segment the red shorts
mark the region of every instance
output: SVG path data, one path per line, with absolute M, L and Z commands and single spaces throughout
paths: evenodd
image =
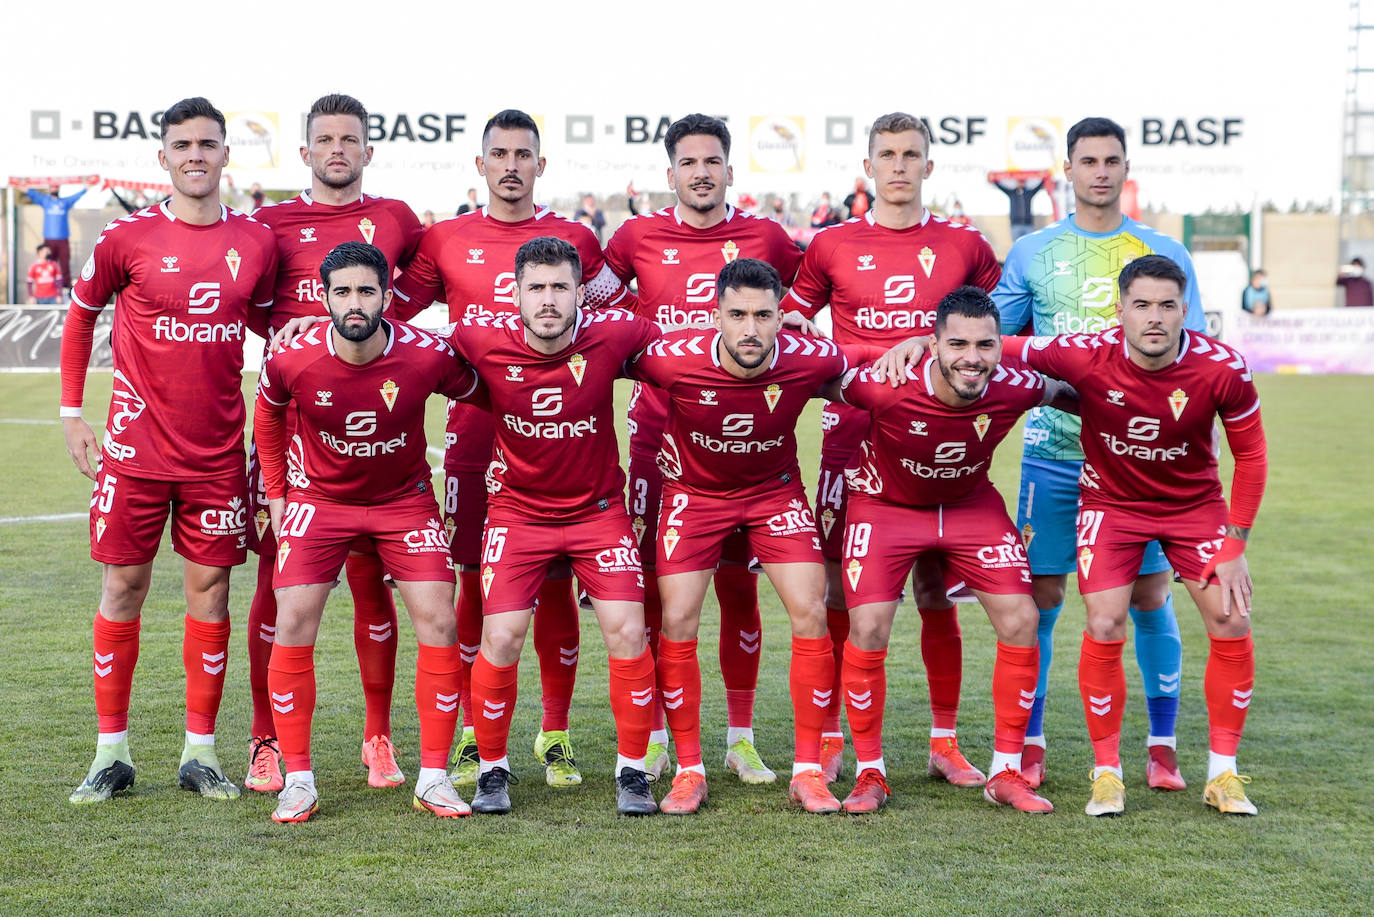
M 657 539 L 658 520 L 664 481 L 661 471 L 655 462 L 632 454 L 629 463 L 629 480 L 628 503 L 632 526 L 638 545 L 644 569 L 655 569 L 658 548 Z M 721 549 L 720 563 L 728 565 L 750 565 L 754 558 L 747 536 L 742 532 L 732 532 L 726 536 Z
M 1031 579 L 1023 543 L 1006 511 L 1004 501 L 994 488 L 987 487 L 956 503 L 924 507 L 899 506 L 858 493 L 851 495 L 842 566 L 846 606 L 898 600 L 918 554 L 934 550 L 942 556 L 948 579 L 963 580 L 972 589 L 995 594 L 1030 594 Z
M 807 504 L 801 482 L 797 481 L 764 495 L 741 497 L 708 496 L 687 492 L 670 482 L 665 484 L 660 512 L 657 574 L 661 576 L 716 568 L 728 536 L 742 529 L 752 556 L 762 563 L 822 563 L 814 516 Z
M 1182 580 L 1198 582 L 1206 564 L 1222 544 L 1228 517 L 1227 507 L 1223 499 L 1184 509 L 1165 509 L 1146 512 L 1099 504 L 1080 505 L 1077 523 L 1077 568 L 1080 593 L 1098 592 L 1132 583 L 1137 579 L 1146 546 L 1151 541 L 1159 541 L 1169 562 Z
M 454 564 L 474 566 L 480 563 L 488 497 L 484 471 L 445 471 L 443 521 L 451 546 L 451 555 Z
M 189 481 L 167 481 L 126 475 L 106 463 L 98 474 L 90 506 L 91 557 L 98 562 L 122 565 L 144 564 L 154 560 L 169 514 L 172 519 L 171 537 L 174 550 L 188 560 L 209 566 L 232 567 L 246 561 L 248 518 L 245 482 L 241 474 Z
M 280 533 L 273 587 L 335 582 L 350 550 L 378 553 L 386 571 L 397 581 L 455 581 L 447 537 L 439 520 L 438 506 L 428 491 L 374 505 L 337 503 L 298 493 L 290 494 Z
M 821 537 L 823 554 L 826 560 L 840 561 L 843 549 L 848 490 L 843 471 L 858 451 L 867 433 L 870 415 L 849 406 L 827 402 L 822 411 L 822 456 L 817 485 L 816 504 L 817 528 Z
M 533 608 L 540 585 L 547 577 L 551 564 L 567 559 L 585 591 L 595 600 L 644 602 L 643 571 L 628 515 L 617 507 L 585 520 L 567 523 L 487 522 L 481 570 L 484 615 Z
M 270 508 L 255 442 L 250 442 L 248 453 L 248 488 L 251 512 L 248 530 L 248 548 L 260 556 L 273 556 L 276 552 L 276 538 L 270 524 Z

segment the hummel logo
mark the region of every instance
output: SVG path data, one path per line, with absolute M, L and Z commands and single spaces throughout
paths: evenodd
M 176 266 L 179 257 L 169 255 L 162 258 L 164 266 L 161 270 L 162 273 L 171 273 L 180 272 L 180 268 Z
M 1107 394 L 1107 399 L 1109 403 L 1118 406 L 1124 406 L 1124 392 L 1117 390 L 1109 390 Z
M 202 652 L 202 666 L 204 671 L 210 675 L 217 675 L 223 672 L 225 668 L 226 653 L 211 654 Z
M 458 643 L 460 659 L 465 663 L 469 664 L 473 663 L 480 649 L 480 644 L 468 645 Z
M 749 654 L 757 654 L 761 645 L 761 631 L 757 630 L 753 632 L 739 631 L 740 638 L 739 645 L 740 649 Z
M 311 243 L 319 241 L 315 237 L 316 228 L 312 227 L 304 227 L 300 229 L 300 243 Z
M 1033 707 L 1035 698 L 1035 691 L 1020 690 L 1018 704 L 1024 709 L 1030 710 Z
M 259 640 L 269 644 L 274 644 L 276 627 L 273 625 L 264 624 L 260 624 Z
M 103 678 L 107 676 L 112 672 L 113 668 L 112 662 L 115 654 L 112 652 L 103 656 L 99 652 L 94 652 L 95 665 L 94 670 L 96 675 Z
M 652 702 L 653 698 L 653 686 L 639 691 L 631 690 L 630 695 L 631 702 L 637 706 L 646 706 Z
M 455 692 L 447 695 L 436 692 L 436 710 L 447 713 L 455 711 L 458 707 L 458 701 L 459 693 Z
M 316 406 L 332 406 L 332 391 L 322 390 L 317 390 L 317 400 L 315 403 Z
M 675 710 L 681 707 L 684 702 L 684 688 L 679 688 L 675 690 L 669 690 L 665 689 L 663 692 L 663 705 L 665 709 Z
M 1090 710 L 1094 715 L 1101 716 L 1106 716 L 1112 710 L 1112 696 L 1111 694 L 1100 697 L 1089 695 L 1089 706 Z
M 813 696 L 812 701 L 815 706 L 824 709 L 828 708 L 833 691 L 829 690 L 822 691 L 814 688 L 812 691 Z
M 858 271 L 869 271 L 877 269 L 874 263 L 874 256 L 870 254 L 858 255 L 858 260 L 859 264 L 857 268 Z
M 1066 260 L 1056 260 L 1054 276 L 1067 276 L 1072 275 L 1071 262 Z
M 506 381 L 520 382 L 524 381 L 522 377 L 523 367 L 515 365 L 507 365 L 508 372 L 506 377 Z
M 701 394 L 699 400 L 699 404 L 704 405 L 713 406 L 718 405 L 716 390 L 701 390 Z
M 369 639 L 375 642 L 383 643 L 391 639 L 394 632 L 390 622 L 385 622 L 381 624 L 368 624 L 369 635 Z
M 923 421 L 912 421 L 908 432 L 912 435 L 923 436 L 929 435 L 926 429 L 927 423 Z
M 567 666 L 576 666 L 578 662 L 580 646 L 576 645 L 572 647 L 559 647 L 560 660 L 560 664 Z
M 679 250 L 670 248 L 668 249 L 663 249 L 664 257 L 661 264 L 668 265 L 681 264 L 677 257 Z
M 502 718 L 506 713 L 507 702 L 494 703 L 490 700 L 484 700 L 483 705 L 483 717 L 492 720 L 496 720 Z
M 871 690 L 858 694 L 852 691 L 848 692 L 848 697 L 850 706 L 857 710 L 866 710 L 873 705 Z
M 273 710 L 279 713 L 286 714 L 294 711 L 294 692 L 289 692 L 281 694 L 272 691 L 271 696 Z
M 478 248 L 468 249 L 468 254 L 469 256 L 466 263 L 473 264 L 483 264 L 483 249 Z

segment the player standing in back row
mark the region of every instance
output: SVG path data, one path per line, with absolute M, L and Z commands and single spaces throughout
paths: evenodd
M 725 203 L 726 190 L 734 181 L 728 161 L 731 137 L 723 120 L 693 113 L 673 122 L 665 137 L 668 183 L 679 198 L 675 207 L 637 216 L 620 225 L 606 246 L 606 262 L 625 283 L 637 278 L 640 313 L 664 326 L 709 322 L 716 296 L 715 283 L 720 268 L 738 258 L 755 258 L 772 265 L 786 285 L 792 281 L 802 257 L 800 250 L 776 221 L 756 218 Z M 777 776 L 763 762 L 754 743 L 752 720 L 758 677 L 761 631 L 756 578 L 749 570 L 750 555 L 743 531 L 728 537 L 714 580 L 722 616 L 719 655 L 726 691 L 728 723 L 726 764 L 746 783 L 771 783 Z M 668 410 L 667 395 L 638 385 L 630 409 L 630 509 L 646 574 L 646 618 L 651 649 L 656 649 L 663 616 L 654 571 L 662 476 L 656 464 Z M 657 708 L 646 768 L 657 777 L 669 762 L 662 710 Z
M 325 256 L 344 241 L 359 241 L 379 248 L 390 265 L 404 266 L 412 256 L 423 231 L 418 219 L 405 202 L 362 193 L 363 171 L 374 153 L 367 141 L 368 115 L 361 103 L 348 95 L 332 94 L 315 100 L 306 118 L 306 145 L 299 148 L 302 161 L 311 168 L 311 189 L 275 206 L 258 210 L 256 218 L 272 227 L 276 237 L 279 263 L 270 323 L 274 331 L 295 317 L 318 317 L 326 301 L 318 270 Z M 368 782 L 373 787 L 397 786 L 404 780 L 391 743 L 390 715 L 398 644 L 396 607 L 376 552 L 350 552 L 345 566 L 354 602 L 354 639 L 366 706 L 361 759 L 369 769 Z M 282 789 L 283 778 L 268 692 L 268 666 L 276 636 L 276 603 L 272 579 L 277 540 L 269 524 L 268 501 L 258 469 L 256 450 L 250 449 L 250 484 L 255 500 L 250 546 L 259 554 L 257 582 L 248 623 L 249 672 L 253 707 L 249 770 L 244 782 L 249 789 L 270 793 Z M 295 413 L 288 416 L 288 433 L 294 433 Z
M 414 260 L 396 283 L 396 312 L 404 320 L 436 301 L 447 303 L 450 322 L 485 315 L 511 315 L 516 309 L 515 254 L 522 244 L 540 235 L 563 238 L 575 246 L 580 257 L 588 307 L 630 306 L 631 297 L 619 279 L 605 265 L 597 239 L 587 226 L 569 220 L 534 202 L 535 183 L 545 168 L 537 125 L 527 113 L 509 108 L 493 116 L 485 125 L 477 168 L 488 184 L 489 204 L 433 226 L 426 233 Z M 446 484 L 443 506 L 454 562 L 459 565 L 458 638 L 463 661 L 462 678 L 464 729 L 453 757 L 455 784 L 466 785 L 476 781 L 478 761 L 470 687 L 471 668 L 481 641 L 483 596 L 479 576 L 483 518 L 487 515 L 488 497 L 483 476 L 492 456 L 494 431 L 492 414 L 470 405 L 454 404 L 449 410 L 444 463 Z M 577 786 L 582 780 L 574 760 L 569 729 L 569 714 L 579 655 L 579 621 L 567 565 L 556 567 L 540 589 L 533 629 L 543 697 L 542 729 L 535 741 L 535 754 L 546 766 L 546 783 L 556 787 Z
M 1122 214 L 1120 198 L 1129 170 L 1122 127 L 1105 118 L 1087 118 L 1074 125 L 1068 133 L 1064 170 L 1073 187 L 1077 209 L 1068 217 L 1017 241 L 1007 256 L 1005 270 L 993 297 L 1001 314 L 1003 333 L 1016 334 L 1029 323 L 1037 335 L 1098 332 L 1116 323 L 1116 278 L 1128 261 L 1152 253 L 1165 254 L 1180 265 L 1185 274 L 1186 328 L 1201 332 L 1206 326 L 1191 260 L 1182 244 Z M 1026 544 L 1039 616 L 1040 673 L 1023 762 L 1025 777 L 1037 787 L 1046 773 L 1043 716 L 1054 626 L 1063 605 L 1067 574 L 1075 569 L 1075 520 L 1079 496 L 1079 475 L 1084 453 L 1079 441 L 1080 418 L 1049 408 L 1037 408 L 1027 416 L 1017 523 Z M 1171 596 L 1169 562 L 1156 543 L 1146 551 L 1130 604 L 1138 663 L 1142 673 L 1150 721 L 1147 774 L 1150 787 L 1175 791 L 1186 786 L 1177 765 L 1175 731 L 1181 675 L 1181 644 Z
M 933 215 L 923 205 L 922 186 L 932 170 L 929 129 L 922 120 L 900 111 L 877 117 L 870 130 L 865 172 L 875 183 L 877 202 L 864 215 L 820 232 L 808 247 L 796 280 L 783 305 L 810 318 L 829 305 L 834 338 L 842 347 L 858 344 L 887 347 L 934 328 L 937 305 L 945 295 L 966 283 L 990 291 L 1001 276 L 996 258 L 986 239 L 973 227 L 956 225 Z M 827 616 L 836 658 L 836 681 L 823 737 L 822 762 L 828 781 L 838 778 L 842 757 L 840 669 L 850 623 L 840 566 L 848 492 L 845 475 L 869 429 L 869 414 L 846 404 L 829 403 L 823 413 L 823 446 L 816 504 L 827 573 Z M 928 677 L 931 712 L 929 772 L 959 786 L 981 786 L 985 777 L 960 753 L 955 734 L 962 676 L 962 639 L 955 606 L 947 597 L 944 566 L 936 553 L 919 557 L 911 575 L 921 624 L 921 650 Z
M 241 384 L 245 325 L 265 334 L 278 258 L 269 228 L 219 202 L 219 181 L 228 159 L 224 116 L 204 98 L 181 100 L 162 114 L 158 162 L 170 175 L 174 193 L 168 200 L 107 224 L 76 283 L 62 341 L 62 418 L 68 451 L 79 470 L 96 482 L 90 513 L 92 558 L 103 564 L 101 600 L 94 622 L 94 689 L 98 724 L 97 753 L 84 781 L 70 796 L 72 803 L 100 802 L 133 784 L 135 775 L 127 738 L 130 690 L 139 650 L 140 616 L 162 532 L 170 514 L 174 550 L 183 556 L 187 609 L 183 653 L 186 676 L 186 738 L 179 774 L 180 786 L 220 800 L 239 796 L 238 787 L 226 778 L 214 750 L 214 733 L 226 672 L 230 628 L 228 608 L 229 569 L 245 561 L 249 512 L 244 476 L 243 436 L 245 413 Z M 80 416 L 95 321 L 112 295 L 116 300 L 113 335 L 114 390 L 102 444 Z

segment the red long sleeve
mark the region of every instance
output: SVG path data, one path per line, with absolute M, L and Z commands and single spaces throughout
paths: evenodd
M 1246 530 L 1252 527 L 1262 499 L 1268 468 L 1267 451 L 1260 414 L 1257 409 L 1253 414 L 1234 424 L 1223 423 L 1235 463 L 1230 496 L 1229 524 Z
M 255 401 L 254 416 L 254 440 L 268 498 L 284 498 L 286 494 L 286 414 L 287 406 L 274 404 L 259 394 Z
M 65 408 L 79 408 L 83 405 L 85 379 L 93 345 L 93 336 L 100 310 L 86 309 L 73 300 L 69 308 L 63 328 L 60 354 L 61 406 Z

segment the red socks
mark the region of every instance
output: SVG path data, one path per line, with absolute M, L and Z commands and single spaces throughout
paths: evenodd
M 275 643 L 269 666 L 269 684 L 273 713 L 274 728 L 287 772 L 311 770 L 311 723 L 316 700 L 316 686 L 313 656 L 314 646 L 286 646 Z
M 834 676 L 834 658 L 829 634 L 818 638 L 793 637 L 789 682 L 794 714 L 794 762 L 819 763 L 822 727 L 832 700 Z
M 575 685 L 580 641 L 579 614 L 572 587 L 573 579 L 545 580 L 540 589 L 533 625 L 533 638 L 539 665 L 543 711 L 541 730 L 546 731 L 566 731 L 569 725 L 569 710 Z
M 1014 646 L 997 642 L 992 684 L 994 711 L 994 750 L 1009 754 L 1020 754 L 1024 745 L 1026 730 L 1034 700 L 1039 668 L 1039 647 Z
M 745 564 L 731 564 L 719 567 L 714 577 L 714 586 L 722 615 L 719 650 L 719 659 L 726 692 L 728 726 L 744 728 L 751 728 L 760 661 L 761 623 L 757 592 L 757 578 Z
M 433 646 L 420 643 L 418 647 L 415 688 L 415 698 L 419 722 L 421 753 L 421 768 L 445 768 L 449 751 L 452 745 L 458 719 L 459 697 L 458 681 L 459 655 L 457 646 Z
M 1254 648 L 1252 636 L 1248 634 L 1239 638 L 1222 638 L 1210 636 L 1210 651 L 1204 677 L 1204 689 L 1208 707 L 1209 727 L 1209 749 L 1215 753 L 1236 756 L 1253 692 L 1254 678 Z
M 273 590 L 274 556 L 263 556 L 258 558 L 257 580 L 248 618 L 247 639 L 250 691 L 252 700 L 252 736 L 274 736 L 273 720 L 268 688 L 268 669 L 276 632 L 277 607 Z
M 183 648 L 183 662 L 186 675 L 186 731 L 209 736 L 214 733 L 217 714 L 220 706 L 227 669 L 227 654 L 230 632 L 230 620 L 215 623 L 198 621 L 186 615 Z
M 473 726 L 473 714 L 470 687 L 471 669 L 480 648 L 483 620 L 480 572 L 474 570 L 458 572 L 458 592 L 456 612 L 458 646 L 460 655 L 460 702 L 462 709 L 462 723 L 465 728 Z
M 354 638 L 365 702 L 364 739 L 377 735 L 390 736 L 391 701 L 395 677 L 397 646 L 397 613 L 390 589 L 384 581 L 384 569 L 379 556 L 375 554 L 350 553 L 346 562 L 347 579 L 353 596 L 355 613 Z
M 112 622 L 97 611 L 93 625 L 93 647 L 94 693 L 99 733 L 119 733 L 127 730 L 132 677 L 139 656 L 139 634 L 141 618 L 126 622 Z
M 471 669 L 471 695 L 475 713 L 475 734 L 480 758 L 487 761 L 496 761 L 506 757 L 511 721 L 517 695 L 518 662 L 507 666 L 495 666 L 479 651 Z
M 641 760 L 646 755 L 655 692 L 654 687 L 655 676 L 653 659 L 647 648 L 638 656 L 632 659 L 609 658 L 609 689 L 611 705 L 616 725 L 618 754 L 628 759 Z
M 885 661 L 887 654 L 886 648 L 872 651 L 860 650 L 848 641 L 844 647 L 842 681 L 846 702 L 848 719 L 856 757 L 860 761 L 876 761 L 882 757 L 882 728 L 886 691 Z
M 922 658 L 927 672 L 933 728 L 955 730 L 960 697 L 962 673 L 962 636 L 957 617 L 957 607 L 945 609 L 918 609 L 921 620 L 921 633 L 920 638 Z
M 823 733 L 837 734 L 841 732 L 841 714 L 843 706 L 842 669 L 844 646 L 847 641 L 850 628 L 850 617 L 847 609 L 837 609 L 826 607 L 827 625 L 831 641 L 834 664 L 834 674 L 831 700 L 822 729 Z
M 657 677 L 661 706 L 672 730 L 678 762 L 683 767 L 702 764 L 700 729 L 701 680 L 697 640 L 675 641 L 659 638 Z
M 1126 684 L 1122 659 L 1124 641 L 1097 641 L 1084 632 L 1079 665 L 1079 681 L 1089 735 L 1093 745 L 1095 767 L 1120 767 L 1119 743 L 1126 696 Z

